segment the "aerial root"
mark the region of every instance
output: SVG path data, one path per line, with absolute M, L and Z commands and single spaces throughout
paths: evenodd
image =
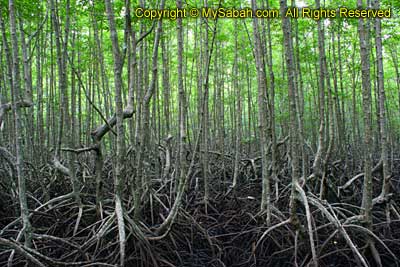
M 76 219 L 76 221 L 73 233 L 73 236 L 75 236 L 79 228 L 79 225 L 82 217 L 83 211 L 82 205 L 79 206 L 77 221 Z
M 72 197 L 73 195 L 73 193 L 68 193 L 68 194 L 56 197 L 43 204 L 35 209 L 34 212 L 36 212 L 43 208 L 52 204 L 59 201 L 63 201 L 64 200 Z M 17 218 L 4 227 L 3 228 L 0 232 L 0 236 L 2 236 L 6 231 L 20 222 L 21 218 L 22 217 L 19 217 Z M 30 212 L 29 217 L 30 219 L 33 214 L 34 213 L 31 213 Z
M 268 233 L 274 230 L 275 229 L 287 224 L 291 222 L 291 220 L 289 219 L 286 220 L 281 222 L 275 225 L 268 228 L 259 239 L 256 244 L 255 247 L 254 252 L 264 238 L 268 235 Z
M 343 225 L 343 227 L 348 228 L 352 227 L 357 229 L 363 232 L 368 235 L 372 236 L 376 241 L 384 247 L 397 263 L 399 260 L 397 257 L 382 240 L 375 234 L 370 230 L 369 229 L 359 225 L 351 224 L 347 224 L 349 225 Z M 377 251 L 375 247 L 374 246 L 373 250 L 375 250 L 376 253 Z M 371 252 L 373 253 L 375 252 Z
M 339 186 L 338 189 L 338 196 L 341 190 L 345 190 L 347 188 L 354 182 L 358 179 L 364 176 L 364 172 L 363 172 L 356 175 L 347 181 L 343 186 Z M 383 163 L 381 159 L 377 164 L 372 170 L 372 174 L 373 173 L 380 171 L 382 169 Z
M 239 266 L 270 266 L 281 265 L 288 260 L 295 266 L 327 265 L 333 262 L 339 265 L 348 265 L 358 263 L 363 267 L 371 265 L 383 266 L 399 264 L 398 251 L 395 241 L 398 233 L 397 226 L 400 219 L 397 194 L 383 201 L 392 218 L 382 217 L 384 205 L 374 205 L 374 219 L 378 221 L 374 226 L 374 232 L 362 226 L 365 220 L 356 201 L 351 202 L 333 199 L 336 203 L 321 200 L 307 191 L 300 183 L 295 185 L 296 193 L 298 223 L 288 219 L 288 199 L 285 195 L 290 193 L 290 182 L 279 181 L 281 197 L 270 207 L 272 212 L 271 217 L 272 226 L 267 225 L 265 221 L 266 212 L 258 212 L 257 193 L 260 188 L 257 180 L 239 180 L 235 193 L 216 192 L 213 198 L 207 214 L 205 214 L 201 190 L 193 190 L 196 184 L 188 182 L 188 188 L 182 198 L 182 206 L 177 208 L 176 216 L 161 231 L 157 231 L 171 213 L 174 201 L 168 188 L 171 178 L 167 181 L 160 181 L 149 192 L 152 196 L 153 203 L 143 198 L 143 210 L 140 220 L 132 217 L 127 207 L 134 209 L 130 199 L 120 199 L 118 204 L 114 194 L 105 195 L 103 206 L 103 218 L 95 214 L 95 194 L 84 187 L 81 194 L 83 203 L 81 211 L 72 194 L 64 191 L 63 195 L 52 198 L 36 195 L 35 192 L 41 192 L 39 187 L 29 197 L 32 204 L 30 215 L 35 231 L 32 235 L 34 247 L 25 249 L 20 218 L 5 218 L 0 221 L 6 227 L 0 230 L 0 247 L 5 249 L 0 255 L 0 266 L 18 266 L 26 262 L 35 266 L 102 266 L 106 267 L 126 265 L 161 266 L 231 266 L 235 264 Z M 251 174 L 253 170 L 249 162 L 245 172 Z M 117 214 L 121 206 L 122 218 Z M 287 178 L 282 171 L 280 179 Z M 196 169 L 191 176 L 197 177 Z M 123 227 L 125 235 L 120 234 Z M 371 246 L 368 239 L 375 245 Z M 245 174 L 242 179 L 248 178 Z
M 28 260 L 40 267 L 44 267 L 48 266 L 42 262 L 45 262 L 49 264 L 49 266 L 88 266 L 88 264 L 92 266 L 116 266 L 108 264 L 104 265 L 100 263 L 94 263 L 89 261 L 71 262 L 66 262 L 55 260 L 40 253 L 33 249 L 18 243 L 18 242 L 6 239 L 0 237 L 0 244 L 2 244 L 13 249 Z M 40 258 L 41 260 L 37 259 Z
M 121 200 L 117 194 L 115 201 L 115 210 L 117 218 L 118 230 L 119 235 L 120 253 L 120 265 L 124 267 L 125 257 L 125 241 L 126 237 L 125 232 L 125 228 L 123 212 Z
M 372 241 L 370 241 L 369 244 L 370 249 L 374 259 L 377 265 L 377 266 L 382 267 L 382 263 L 381 258 L 378 251 L 377 250 L 375 246 L 375 243 Z
M 311 249 L 313 261 L 314 266 L 318 266 L 318 261 L 315 247 L 313 235 L 313 231 L 311 221 L 311 215 L 307 198 L 305 193 L 303 189 L 299 184 L 300 183 L 295 183 L 296 189 L 299 193 L 303 204 L 305 208 L 306 212 L 307 223 Z
M 319 202 L 319 200 L 313 197 L 309 197 L 308 199 L 310 203 L 318 208 L 327 218 L 338 230 L 342 235 L 351 249 L 354 254 L 359 261 L 364 267 L 368 267 L 368 265 L 365 259 L 355 245 L 346 231 L 343 226 L 334 213 L 331 214 L 324 206 L 324 205 Z
M 28 260 L 29 260 L 35 264 L 40 267 L 46 267 L 43 263 L 34 257 L 28 252 L 26 250 L 24 246 L 16 242 L 11 241 L 0 237 L 0 244 L 2 244 L 11 248 L 15 251 L 16 251 Z

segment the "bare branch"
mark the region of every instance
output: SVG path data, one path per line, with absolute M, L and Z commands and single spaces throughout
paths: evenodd
M 92 146 L 88 147 L 76 149 L 72 148 L 61 148 L 62 151 L 70 152 L 74 153 L 79 154 L 90 151 L 94 151 L 98 149 L 98 147 L 96 146 Z
M 91 133 L 92 139 L 96 142 L 100 141 L 105 134 L 109 132 L 116 123 L 116 118 L 115 113 L 111 118 L 107 120 L 107 123 L 105 123 L 97 128 Z M 123 119 L 130 118 L 133 116 L 134 112 L 134 111 L 133 107 L 129 107 L 129 106 L 123 110 Z

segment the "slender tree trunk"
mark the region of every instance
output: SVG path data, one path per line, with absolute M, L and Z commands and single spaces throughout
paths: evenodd
M 103 162 L 103 158 L 101 144 L 100 140 L 94 140 L 96 148 L 97 147 L 94 151 L 95 161 L 96 189 L 96 213 L 98 218 L 102 218 L 103 214 L 102 210 L 103 192 L 103 181 L 102 176 Z M 103 95 L 106 97 L 105 102 L 105 112 L 107 117 L 110 117 L 109 105 L 110 106 L 107 95 L 109 95 L 109 85 L 106 73 L 104 67 L 104 59 L 102 51 L 98 29 L 97 22 L 94 13 L 93 6 L 92 13 L 92 21 L 94 38 L 96 43 L 96 50 L 100 67 L 101 76 L 102 84 L 102 91 L 107 92 Z M 78 95 L 79 97 L 78 102 L 80 103 L 80 89 Z M 78 56 L 78 66 L 79 64 L 79 54 Z M 113 143 L 113 139 L 111 139 L 111 144 Z M 78 104 L 80 109 L 81 105 L 82 104 Z
M 334 148 L 334 126 L 333 105 L 332 92 L 330 76 L 328 71 L 327 64 L 326 60 L 325 59 L 324 66 L 324 70 L 326 81 L 328 96 L 328 112 L 327 117 L 328 129 L 328 144 L 322 166 L 323 166 L 322 173 L 322 177 L 320 187 L 320 198 L 323 199 L 325 198 L 327 187 L 327 183 L 326 179 L 327 171 L 328 166 L 331 155 Z
M 297 116 L 296 115 L 296 98 L 294 80 L 294 72 L 293 49 L 290 19 L 284 16 L 282 18 L 282 26 L 284 41 L 284 47 L 287 70 L 288 93 L 289 101 L 289 106 L 290 124 L 289 128 L 290 134 L 290 151 L 291 155 L 292 175 L 292 189 L 290 201 L 290 219 L 293 224 L 297 226 L 296 203 L 296 185 L 298 182 L 300 175 L 300 160 L 298 130 L 299 129 Z M 287 7 L 286 0 L 280 0 L 280 8 L 281 14 L 285 14 Z
M 370 29 L 369 21 L 361 18 L 358 21 L 358 27 L 360 47 L 360 51 L 362 75 L 362 98 L 364 129 L 364 153 L 363 157 L 364 163 L 364 176 L 362 202 L 362 211 L 366 225 L 369 230 L 372 230 L 373 185 L 372 176 L 372 144 L 373 140 L 372 135 L 372 125 L 371 102 L 371 91 L 370 68 L 370 37 L 369 33 Z M 366 241 L 369 246 L 371 251 L 378 266 L 382 266 L 380 256 L 375 247 L 374 240 L 367 236 Z M 359 9 L 363 8 L 363 0 L 358 0 L 357 5 Z
M 166 42 L 165 40 L 167 36 L 166 35 L 161 39 L 162 57 L 163 74 L 162 72 L 163 98 L 164 96 L 163 103 L 164 110 L 165 128 L 166 132 L 165 134 L 167 137 L 170 133 L 170 80 L 169 69 L 168 54 L 168 50 L 166 46 Z
M 12 71 L 13 70 L 12 53 L 9 46 L 7 38 L 6 28 L 5 23 L 3 18 L 4 14 L 1 5 L 0 8 L 0 24 L 2 35 L 2 43 L 4 47 L 5 56 L 6 56 L 7 71 L 7 75 L 6 75 L 9 85 L 11 89 L 11 92 L 13 92 L 13 88 Z M 4 127 L 4 122 L 3 118 L 6 112 L 4 108 L 0 108 L 0 127 Z M 0 106 L 3 107 L 4 103 Z
M 341 141 L 342 143 L 342 152 L 346 152 L 344 145 L 348 139 L 347 140 L 346 131 L 346 124 L 345 99 L 344 95 L 345 93 L 344 89 L 343 72 L 342 58 L 341 39 L 341 31 L 342 23 L 338 22 L 337 38 L 338 46 L 338 57 L 339 73 L 340 93 L 342 97 L 341 100 L 341 122 L 339 125 L 339 131 L 342 132 L 342 136 L 343 140 Z M 340 153 L 344 156 L 345 154 Z M 347 160 L 347 157 L 344 158 Z M 339 138 L 341 138 L 340 136 L 339 134 Z
M 18 192 L 21 215 L 25 240 L 25 245 L 29 247 L 31 246 L 32 234 L 31 224 L 29 218 L 29 212 L 28 208 L 25 175 L 23 165 L 23 155 L 22 138 L 20 134 L 21 127 L 20 114 L 19 108 L 17 104 L 21 92 L 20 87 L 19 59 L 17 31 L 14 0 L 9 0 L 9 8 L 10 28 L 11 36 L 12 58 L 12 106 L 14 122 L 14 129 L 15 137 L 14 135 L 16 160 L 16 168 L 18 183 Z
M 371 95 L 370 72 L 370 64 L 369 60 L 370 56 L 369 33 L 369 23 L 363 19 L 359 19 L 358 24 L 360 47 L 360 51 L 362 74 L 362 99 L 364 123 L 364 175 L 363 194 L 362 203 L 363 213 L 366 223 L 370 229 L 372 226 L 372 153 L 371 149 L 372 141 L 371 110 Z M 362 9 L 363 5 L 362 0 L 358 0 L 358 8 Z
M 325 54 L 324 33 L 323 29 L 322 20 L 317 20 L 318 28 L 318 40 L 319 62 L 319 120 L 318 141 L 318 145 L 317 152 L 314 159 L 313 166 L 313 175 L 318 177 L 322 177 L 322 165 L 323 157 L 325 149 L 324 141 L 325 123 L 325 80 L 326 82 L 325 75 L 325 67 L 326 58 Z M 320 7 L 320 0 L 316 0 L 316 8 L 319 9 Z
M 44 148 L 45 146 L 44 122 L 43 119 L 44 110 L 43 95 L 43 59 L 44 57 L 42 53 L 44 45 L 43 39 L 43 35 L 39 32 L 39 44 L 36 49 L 37 53 L 36 60 L 36 71 L 37 75 L 36 78 L 37 100 L 37 106 L 36 113 L 37 125 L 36 132 L 37 130 L 36 141 L 37 145 L 40 149 L 41 152 L 36 162 L 44 162 L 46 158 L 45 156 L 46 152 Z
M 28 45 L 25 38 L 25 34 L 24 29 L 23 22 L 22 18 L 19 18 L 20 34 L 23 62 L 24 81 L 25 95 L 26 99 L 30 102 L 32 102 L 32 82 L 31 65 L 28 53 Z M 34 148 L 34 135 L 35 135 L 34 128 L 34 112 L 30 112 L 30 113 L 26 115 L 27 125 L 26 137 L 28 146 Z M 34 160 L 34 150 L 33 148 L 27 156 L 30 160 Z
M 276 130 L 275 107 L 275 77 L 273 69 L 272 43 L 271 28 L 271 21 L 267 19 L 267 34 L 268 40 L 267 53 L 268 51 L 267 59 L 268 73 L 269 71 L 270 93 L 270 125 L 271 151 L 272 176 L 272 179 L 275 183 L 275 188 L 276 200 L 278 200 L 279 188 L 279 184 L 277 172 L 278 170 L 278 154 L 276 136 Z M 270 8 L 269 4 L 269 0 L 265 2 L 267 2 L 267 9 Z M 300 90 L 302 90 L 302 86 L 300 86 Z
M 343 155 L 343 146 L 345 139 L 345 133 L 343 129 L 340 101 L 339 100 L 339 90 L 337 70 L 336 56 L 337 54 L 335 44 L 335 35 L 333 30 L 332 29 L 331 36 L 331 47 L 332 45 L 331 54 L 331 70 L 333 77 L 334 96 L 333 97 L 335 114 L 336 130 L 338 142 L 338 150 L 340 155 Z
M 201 86 L 204 91 L 204 97 L 201 110 L 203 118 L 202 119 L 203 125 L 201 125 L 202 129 L 202 147 L 201 151 L 203 182 L 204 180 L 204 199 L 206 214 L 207 212 L 207 207 L 210 196 L 209 195 L 209 186 L 208 165 L 209 167 L 208 158 L 208 151 L 209 147 L 208 145 L 209 131 L 209 127 L 208 123 L 209 119 L 209 82 L 208 69 L 209 67 L 207 63 L 210 51 L 209 52 L 208 29 L 208 20 L 205 18 L 203 18 L 204 30 L 204 42 L 203 60 L 207 64 L 203 64 L 204 67 L 203 74 L 201 77 Z M 208 1 L 204 0 L 204 5 L 206 9 L 208 6 Z
M 262 59 L 263 57 L 263 52 L 260 35 L 259 33 L 258 20 L 257 18 L 253 18 L 253 26 L 254 42 L 256 66 L 257 70 L 258 90 L 258 119 L 261 148 L 262 182 L 262 188 L 261 211 L 267 211 L 267 223 L 269 223 L 271 218 L 270 188 L 270 183 L 268 171 L 267 160 L 267 148 L 266 129 L 265 125 L 266 121 L 265 113 L 266 114 L 265 100 L 266 84 L 265 66 Z M 257 9 L 256 0 L 252 0 L 252 9 L 255 10 Z
M 302 176 L 305 180 L 308 175 L 308 159 L 306 154 L 304 138 L 304 97 L 303 78 L 301 69 L 300 48 L 298 22 L 296 18 L 293 22 L 295 26 L 295 32 L 296 52 L 295 50 L 296 56 L 296 64 L 295 68 L 296 74 L 296 91 L 298 102 L 297 104 L 299 125 L 300 129 L 299 135 L 301 147 L 302 163 Z M 295 5 L 295 1 L 293 0 L 293 5 Z M 272 59 L 272 54 L 270 56 Z
M 181 206 L 181 202 L 185 187 L 185 180 L 187 168 L 185 154 L 186 156 L 186 118 L 184 110 L 185 102 L 185 93 L 183 79 L 183 35 L 183 31 L 182 18 L 177 18 L 177 31 L 178 53 L 178 111 L 179 135 L 178 147 L 177 174 L 176 184 L 177 192 L 175 202 L 168 216 L 159 229 L 158 232 L 164 231 L 165 228 L 169 228 L 174 221 L 177 215 L 179 207 Z M 182 0 L 177 0 L 176 3 L 177 8 L 182 8 Z
M 234 167 L 234 171 L 232 187 L 236 188 L 237 183 L 239 174 L 240 155 L 241 151 L 242 127 L 242 106 L 241 91 L 238 80 L 239 80 L 238 53 L 238 24 L 235 20 L 235 49 L 234 66 L 233 85 L 235 89 L 237 99 L 236 118 L 236 133 L 235 148 Z
M 56 50 L 58 73 L 58 87 L 60 91 L 60 103 L 61 103 L 59 111 L 59 117 L 58 132 L 56 144 L 55 157 L 59 159 L 60 155 L 61 146 L 64 139 L 63 134 L 63 130 L 65 123 L 66 110 L 65 95 L 66 85 L 64 79 L 64 74 L 63 57 L 61 43 L 61 31 L 58 18 L 56 9 L 55 0 L 50 0 L 51 15 L 55 36 L 56 46 Z
M 398 103 L 399 115 L 400 113 L 400 76 L 399 63 L 397 53 L 397 49 L 395 44 L 394 46 L 390 48 L 391 58 L 395 69 L 396 77 L 396 82 L 398 93 Z
M 78 215 L 78 219 L 75 226 L 74 231 L 74 236 L 77 232 L 78 228 L 82 214 L 83 210 L 82 203 L 80 196 L 80 192 L 79 183 L 76 173 L 75 163 L 77 158 L 75 153 L 69 153 L 69 167 L 71 175 L 71 179 L 73 188 L 74 197 L 79 209 Z M 77 138 L 76 124 L 76 96 L 75 77 L 72 69 L 71 78 L 71 114 L 70 128 L 68 129 L 69 133 L 68 132 L 69 138 L 69 146 L 72 148 L 77 146 L 76 142 Z M 73 53 L 71 60 L 72 64 L 73 64 L 75 56 Z M 75 33 L 72 39 L 73 46 L 75 42 Z
M 390 175 L 389 171 L 388 154 L 387 148 L 388 144 L 387 140 L 386 121 L 385 93 L 384 82 L 383 54 L 382 50 L 381 19 L 375 19 L 375 40 L 377 60 L 378 82 L 379 108 L 380 137 L 381 154 L 382 166 L 383 181 L 382 186 L 381 196 L 384 200 L 389 192 L 389 181 Z M 378 9 L 380 8 L 379 0 L 375 0 L 375 8 Z
M 150 138 L 151 134 L 150 127 L 150 102 L 153 96 L 155 91 L 157 78 L 158 68 L 158 50 L 161 33 L 162 20 L 159 20 L 154 41 L 152 56 L 152 78 L 143 98 L 142 108 L 143 108 L 142 116 L 141 120 L 143 124 L 142 133 L 141 131 L 140 137 L 141 139 L 139 147 L 137 147 L 138 151 L 138 157 L 143 159 L 147 159 L 146 154 L 151 154 L 150 145 Z M 138 219 L 140 209 L 137 205 L 135 208 L 135 218 Z M 163 9 L 165 1 L 166 0 L 162 0 L 161 3 L 160 8 Z M 146 179 L 146 185 L 147 187 L 150 180 Z M 143 172 L 138 174 L 138 178 L 142 176 Z
M 124 178 L 123 169 L 125 153 L 125 141 L 123 121 L 122 94 L 122 69 L 121 54 L 118 42 L 118 37 L 115 23 L 113 7 L 111 4 L 110 0 L 105 0 L 106 11 L 110 30 L 110 36 L 112 44 L 113 55 L 114 77 L 115 94 L 116 118 L 117 145 L 115 170 L 114 177 L 115 199 L 115 209 L 117 217 L 119 234 L 120 252 L 120 265 L 124 267 L 125 257 L 125 242 L 126 242 L 124 221 L 123 214 L 123 206 L 122 202 L 123 198 Z
M 358 78 L 356 77 L 360 73 L 356 71 L 355 66 L 355 59 L 356 45 L 355 41 L 353 45 L 352 66 L 353 66 L 352 71 L 352 133 L 353 137 L 352 156 L 352 166 L 354 169 L 355 165 L 355 161 L 358 153 L 356 149 L 356 148 L 359 143 L 360 138 L 359 134 L 359 130 L 357 106 L 357 96 L 356 92 L 357 82 Z

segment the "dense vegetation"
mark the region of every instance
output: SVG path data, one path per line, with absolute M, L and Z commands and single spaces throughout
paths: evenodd
M 11 0 L 0 1 L 0 266 L 351 266 L 398 266 L 400 262 L 400 153 L 400 68 L 398 55 L 400 40 L 399 2 L 395 0 L 327 0 L 214 1 L 173 1 Z M 284 16 L 268 19 L 208 19 L 203 17 L 154 20 L 136 17 L 135 8 L 169 9 L 174 8 L 229 7 L 259 9 L 277 9 L 283 15 L 288 5 L 298 7 L 391 9 L 392 19 L 294 19 Z

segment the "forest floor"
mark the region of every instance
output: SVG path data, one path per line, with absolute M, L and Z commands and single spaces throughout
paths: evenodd
M 147 239 L 143 239 L 133 225 L 127 225 L 126 266 L 308 266 L 312 262 L 306 212 L 302 205 L 298 205 L 299 225 L 297 229 L 290 223 L 286 223 L 289 217 L 290 179 L 285 166 L 279 177 L 278 199 L 272 185 L 273 203 L 271 223 L 267 226 L 265 214 L 259 213 L 261 189 L 259 175 L 255 174 L 250 164 L 243 164 L 237 189 L 229 191 L 230 177 L 229 164 L 225 164 L 226 172 L 221 169 L 221 159 L 216 159 L 210 168 L 213 174 L 210 178 L 211 198 L 206 207 L 204 200 L 200 172 L 195 173 L 189 181 L 185 197 L 177 218 L 168 234 L 159 238 L 152 238 L 150 233 L 168 216 L 168 207 L 173 204 L 169 181 L 154 181 L 152 194 L 147 194 L 138 227 Z M 19 207 L 12 192 L 0 191 L 0 239 L 10 240 L 15 246 L 15 252 L 0 242 L 0 266 L 25 266 L 27 252 L 45 266 L 117 266 L 119 258 L 118 233 L 112 215 L 114 210 L 111 178 L 107 178 L 105 191 L 110 193 L 105 197 L 103 220 L 96 215 L 93 191 L 86 188 L 93 188 L 93 178 L 89 176 L 82 181 L 85 185 L 82 193 L 83 213 L 78 229 L 74 235 L 78 209 L 72 197 L 59 197 L 69 194 L 70 182 L 47 165 L 37 170 L 32 166 L 26 165 L 32 175 L 29 181 L 29 204 L 33 229 L 33 250 L 26 249 L 20 241 L 21 226 L 18 222 Z M 359 265 L 360 261 L 341 232 L 343 228 L 359 252 L 370 266 L 377 265 L 365 241 L 368 234 L 373 239 L 382 261 L 382 266 L 398 266 L 400 255 L 400 219 L 390 211 L 387 219 L 386 208 L 391 206 L 398 211 L 400 200 L 400 166 L 398 161 L 391 179 L 392 197 L 388 203 L 376 204 L 373 209 L 373 234 L 368 233 L 360 222 L 348 219 L 360 214 L 362 179 L 358 179 L 350 186 L 338 194 L 337 188 L 351 178 L 344 167 L 337 165 L 328 171 L 329 188 L 326 200 L 320 201 L 312 194 L 319 185 L 314 181 L 309 181 L 305 187 L 310 204 L 314 244 L 318 257 L 318 266 L 346 266 Z M 341 225 L 335 225 L 312 200 L 319 202 Z M 377 177 L 374 186 L 374 197 L 379 194 L 380 182 Z M 43 194 L 43 188 L 38 186 L 37 179 L 43 179 L 48 194 Z M 128 196 L 124 199 L 125 208 L 131 206 L 132 198 Z M 31 260 L 28 266 L 37 266 Z M 52 199 L 50 204 L 42 205 Z

